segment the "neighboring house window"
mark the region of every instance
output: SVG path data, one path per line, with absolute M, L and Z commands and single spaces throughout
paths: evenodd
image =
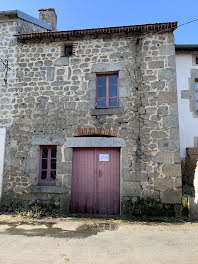
M 40 159 L 39 178 L 39 185 L 56 185 L 56 146 L 40 146 Z
M 100 74 L 102 75 L 97 75 L 97 93 L 96 104 L 96 108 L 112 108 L 117 107 L 119 106 L 118 101 L 119 103 L 118 92 L 118 74 Z
M 195 79 L 195 91 L 196 105 L 196 111 L 198 111 L 198 79 Z
M 70 46 L 65 46 L 64 54 L 67 58 L 68 57 L 72 56 L 73 52 L 73 48 L 71 44 Z

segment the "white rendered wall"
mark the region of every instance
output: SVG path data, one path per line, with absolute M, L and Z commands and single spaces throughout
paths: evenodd
M 178 103 L 179 119 L 180 141 L 180 150 L 181 156 L 182 158 L 186 156 L 186 148 L 193 147 L 194 147 L 194 137 L 198 137 L 198 118 L 193 118 L 193 114 L 190 110 L 189 99 L 181 99 L 181 90 L 189 90 L 189 83 L 188 83 L 190 76 L 191 69 L 198 69 L 198 66 L 192 66 L 192 55 L 190 54 L 178 54 L 180 55 L 176 55 L 176 60 L 177 82 L 177 87 Z
M 0 126 L 0 201 L 1 199 L 2 188 L 3 176 L 3 170 L 4 160 L 5 144 L 6 129 L 5 127 L 1 128 Z

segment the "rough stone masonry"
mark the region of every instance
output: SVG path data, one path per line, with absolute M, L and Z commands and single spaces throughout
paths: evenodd
M 164 204 L 175 204 L 176 208 L 181 204 L 181 175 L 179 147 L 178 119 L 174 39 L 172 29 L 159 32 L 155 29 L 147 32 L 139 31 L 119 31 L 109 34 L 105 33 L 66 35 L 47 35 L 43 33 L 33 34 L 29 37 L 25 35 L 18 35 L 16 75 L 21 77 L 16 79 L 16 84 L 13 92 L 12 117 L 12 124 L 7 128 L 2 201 L 1 205 L 3 209 L 16 206 L 19 202 L 31 204 L 38 202 L 55 204 L 67 210 L 70 209 L 72 169 L 72 151 L 73 133 L 75 129 L 91 127 L 109 129 L 115 129 L 119 134 L 107 143 L 114 146 L 115 142 L 121 147 L 121 203 L 122 209 L 127 200 L 136 201 L 137 197 L 152 197 Z M 96 73 L 112 73 L 117 72 L 119 76 L 119 108 L 111 109 L 95 109 L 96 87 Z M 57 167 L 56 186 L 38 186 L 39 154 L 40 145 L 57 145 Z M 75 49 L 75 53 L 69 57 L 61 56 L 63 45 L 72 45 Z M 103 144 L 104 137 L 97 138 L 99 144 Z M 87 144 L 95 138 L 85 138 Z

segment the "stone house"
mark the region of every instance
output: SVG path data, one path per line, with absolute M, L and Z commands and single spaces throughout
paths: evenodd
M 15 208 L 20 203 L 32 204 L 37 203 L 55 204 L 68 211 L 85 213 L 114 214 L 124 213 L 127 201 L 136 202 L 138 198 L 153 198 L 162 204 L 174 206 L 177 211 L 181 204 L 181 179 L 176 79 L 175 49 L 173 31 L 178 26 L 176 22 L 64 31 L 56 31 L 56 15 L 53 9 L 40 10 L 40 18 L 52 26 L 53 31 L 47 26 L 37 23 L 34 30 L 21 31 L 16 29 L 21 18 L 15 16 L 16 22 L 0 22 L 1 34 L 9 27 L 9 40 L 13 45 L 7 44 L 7 53 L 3 52 L 2 42 L 0 42 L 0 54 L 13 54 L 8 57 L 9 69 L 1 65 L 0 108 L 0 153 L 0 187 L 2 184 L 1 209 Z M 8 73 L 5 81 L 6 68 Z
M 18 51 L 18 44 L 17 39 L 12 35 L 16 34 L 32 32 L 39 32 L 43 31 L 56 30 L 51 25 L 42 20 L 43 16 L 43 10 L 40 10 L 40 15 L 41 21 L 24 13 L 18 10 L 12 10 L 10 11 L 1 11 L 0 14 L 0 196 L 1 198 L 2 186 L 3 175 L 4 155 L 5 143 L 6 129 L 12 125 L 13 119 L 14 102 L 16 93 L 15 92 L 15 85 L 18 78 L 16 75 L 16 70 Z M 51 10 L 47 11 L 49 12 L 45 12 L 46 19 L 50 17 Z

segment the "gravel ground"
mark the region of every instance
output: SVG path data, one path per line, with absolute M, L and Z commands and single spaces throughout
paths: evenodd
M 49 218 L 45 218 L 40 220 L 30 219 L 18 216 L 0 215 L 0 264 L 21 264 L 25 263 L 32 264 L 42 264 L 46 263 L 55 264 L 73 263 L 100 264 L 107 263 L 118 264 L 126 264 L 130 263 L 135 264 L 159 264 L 176 263 L 185 264 L 198 263 L 198 223 L 174 222 L 167 223 L 153 222 L 142 222 L 134 221 L 130 222 L 118 220 L 95 219 L 81 218 L 59 218 L 55 219 Z

